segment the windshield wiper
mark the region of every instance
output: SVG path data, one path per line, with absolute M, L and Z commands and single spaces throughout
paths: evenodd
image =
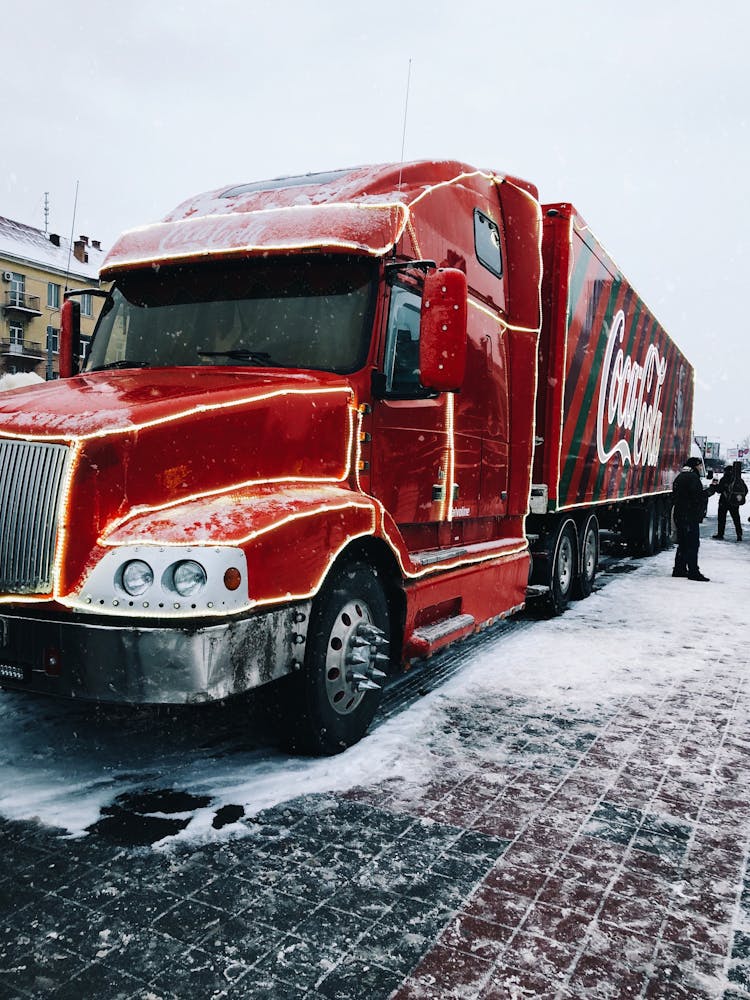
M 91 372 L 113 369 L 136 368 L 145 368 L 150 367 L 150 362 L 142 360 L 122 359 L 93 367 L 87 370 Z
M 197 353 L 201 357 L 225 357 L 232 360 L 247 361 L 257 365 L 262 365 L 270 361 L 271 355 L 266 352 L 262 352 L 241 348 L 217 351 L 198 349 Z

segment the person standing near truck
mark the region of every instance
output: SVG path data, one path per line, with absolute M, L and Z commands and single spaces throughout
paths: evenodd
M 709 582 L 709 578 L 702 574 L 698 566 L 698 554 L 700 542 L 700 533 L 699 526 L 705 515 L 708 497 L 719 489 L 713 484 L 707 488 L 703 487 L 700 472 L 702 461 L 697 457 L 689 457 L 681 471 L 674 480 L 672 494 L 674 518 L 677 535 L 677 548 L 672 576 L 703 582 Z
M 727 465 L 717 487 L 720 494 L 718 506 L 718 516 L 717 533 L 711 537 L 722 541 L 725 531 L 727 512 L 731 515 L 736 534 L 736 540 L 741 542 L 743 534 L 739 512 L 739 507 L 745 503 L 748 489 L 741 476 L 742 467 L 740 462 L 736 462 L 732 465 Z

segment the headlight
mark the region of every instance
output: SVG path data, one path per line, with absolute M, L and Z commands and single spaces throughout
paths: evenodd
M 138 596 L 142 594 L 153 584 L 154 576 L 152 569 L 147 563 L 141 560 L 133 560 L 124 564 L 122 568 L 120 581 L 123 589 L 131 596 Z
M 241 549 L 223 545 L 140 544 L 107 546 L 71 604 L 93 612 L 146 617 L 192 617 L 234 614 L 251 606 L 247 583 L 248 573 L 246 556 Z
M 175 564 L 172 575 L 172 581 L 175 591 L 182 597 L 192 596 L 200 592 L 206 584 L 207 578 L 205 569 L 198 562 L 187 560 Z

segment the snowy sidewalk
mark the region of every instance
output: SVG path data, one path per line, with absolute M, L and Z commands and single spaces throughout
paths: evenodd
M 255 780 L 240 778 L 231 754 L 208 756 L 180 774 L 132 748 L 139 787 L 179 788 L 217 803 L 240 802 L 247 817 L 212 833 L 210 822 L 196 820 L 157 849 L 123 850 L 97 834 L 71 841 L 32 821 L 33 814 L 76 831 L 75 806 L 85 814 L 105 783 L 83 755 L 76 763 L 78 783 L 66 798 L 64 769 L 42 745 L 56 707 L 34 708 L 30 717 L 0 710 L 3 768 L 14 775 L 13 793 L 0 793 L 5 864 L 0 871 L 0 997 L 255 998 L 266 1000 L 370 1000 L 682 998 L 693 1000 L 750 1000 L 750 877 L 747 854 L 750 823 L 749 669 L 750 545 L 703 539 L 700 564 L 711 584 L 671 579 L 672 551 L 639 563 L 557 618 L 501 635 L 470 654 L 463 670 L 443 687 L 376 729 L 360 746 L 331 761 L 296 765 L 269 756 L 256 765 Z M 35 737 L 45 780 L 33 789 Z M 158 794 L 149 814 L 159 820 Z

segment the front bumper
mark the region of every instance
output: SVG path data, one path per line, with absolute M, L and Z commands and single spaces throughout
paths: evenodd
M 310 607 L 308 602 L 251 616 L 203 626 L 144 627 L 136 623 L 102 624 L 90 621 L 31 617 L 14 613 L 0 612 L 0 687 L 95 701 L 128 704 L 176 704 L 218 700 L 254 688 L 291 672 L 303 658 Z

